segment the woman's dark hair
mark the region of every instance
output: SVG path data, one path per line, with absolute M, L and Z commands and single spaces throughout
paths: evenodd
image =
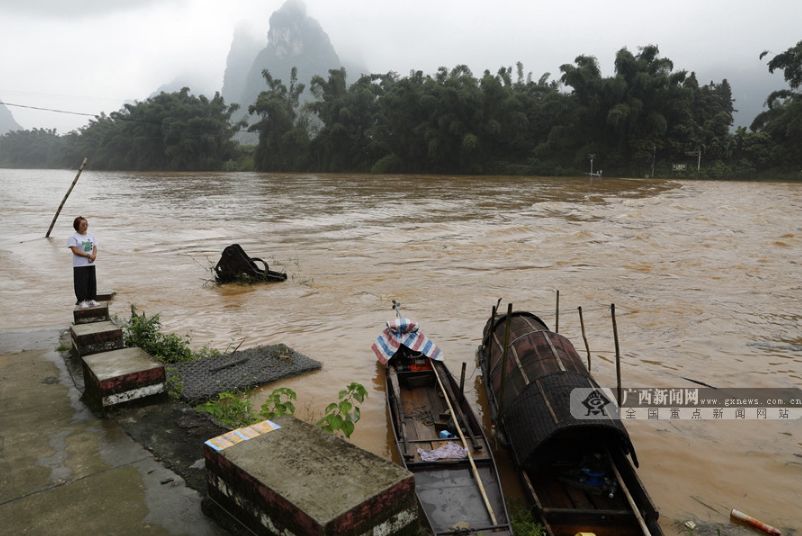
M 79 216 L 74 219 L 73 226 L 76 231 L 79 231 L 79 228 L 81 221 L 86 221 L 86 218 L 82 217 L 83 216 Z

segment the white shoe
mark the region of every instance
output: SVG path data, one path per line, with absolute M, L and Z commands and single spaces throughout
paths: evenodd
M 78 308 L 83 309 L 90 307 L 89 303 L 87 301 L 83 301 L 78 304 Z
M 94 300 L 88 300 L 88 305 L 92 307 L 96 307 L 100 305 L 100 303 Z

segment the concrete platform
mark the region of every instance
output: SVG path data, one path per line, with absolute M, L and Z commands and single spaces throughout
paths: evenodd
M 0 534 L 52 536 L 119 535 L 228 536 L 201 512 L 201 494 L 186 486 L 182 478 L 156 460 L 152 454 L 133 440 L 114 419 L 99 420 L 79 401 L 80 393 L 75 387 L 63 360 L 56 349 L 63 326 L 12 332 L 0 330 L 0 424 L 3 447 L 0 451 Z
M 78 355 L 83 356 L 100 352 L 104 352 L 119 349 L 123 347 L 122 329 L 109 321 L 103 321 L 86 324 L 79 324 L 71 326 L 70 331 L 73 346 Z
M 99 290 L 96 294 L 96 301 L 103 301 L 110 302 L 116 294 L 116 291 L 112 290 Z
M 286 416 L 238 430 L 206 441 L 204 450 L 209 496 L 211 500 L 255 533 L 262 535 L 290 534 L 317 535 L 363 535 L 416 534 L 419 525 L 413 475 L 405 469 L 292 417 Z
M 147 398 L 165 393 L 165 370 L 163 365 L 151 357 L 147 352 L 137 347 L 127 348 L 93 354 L 82 358 L 86 402 L 101 409 L 127 402 Z
M 77 324 L 82 324 L 106 321 L 110 320 L 108 309 L 108 302 L 99 302 L 98 306 L 83 308 L 76 306 L 73 311 L 74 323 Z

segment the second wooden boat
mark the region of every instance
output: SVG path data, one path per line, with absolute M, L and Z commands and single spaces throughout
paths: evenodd
M 435 535 L 467 535 L 472 534 L 505 535 L 512 534 L 496 466 L 490 446 L 475 415 L 451 373 L 442 361 L 442 353 L 409 319 L 399 318 L 389 323 L 372 348 L 385 367 L 387 403 L 397 450 L 404 466 L 414 474 L 416 493 L 427 522 Z
M 598 536 L 661 536 L 657 510 L 635 471 L 638 461 L 629 436 L 620 419 L 608 416 L 603 407 L 613 402 L 603 397 L 603 391 L 590 374 L 570 341 L 562 335 L 550 331 L 542 320 L 533 314 L 521 311 L 499 315 L 495 312 L 487 322 L 478 356 L 491 408 L 491 415 L 513 454 L 522 482 L 536 513 L 550 536 L 573 536 L 578 533 L 589 533 Z M 572 393 L 588 394 L 579 413 L 572 406 Z M 585 419 L 592 411 L 597 418 Z

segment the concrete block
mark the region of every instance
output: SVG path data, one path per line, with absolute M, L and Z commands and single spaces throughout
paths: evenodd
M 234 431 L 206 441 L 204 450 L 209 496 L 214 503 L 258 535 L 365 535 L 416 534 L 419 523 L 413 475 L 405 469 L 308 424 L 286 416 Z
M 96 294 L 96 301 L 112 301 L 113 297 L 116 295 L 116 291 L 110 290 L 99 290 Z
M 93 354 L 82 358 L 86 401 L 92 405 L 102 408 L 165 393 L 165 367 L 140 348 L 133 347 Z
M 94 307 L 81 308 L 77 306 L 73 310 L 74 322 L 76 324 L 82 324 L 106 321 L 110 320 L 108 309 L 108 302 L 99 302 L 99 305 Z
M 95 353 L 109 351 L 122 348 L 123 344 L 122 329 L 109 321 L 103 321 L 86 324 L 78 324 L 71 326 L 70 330 L 73 346 L 80 357 Z

